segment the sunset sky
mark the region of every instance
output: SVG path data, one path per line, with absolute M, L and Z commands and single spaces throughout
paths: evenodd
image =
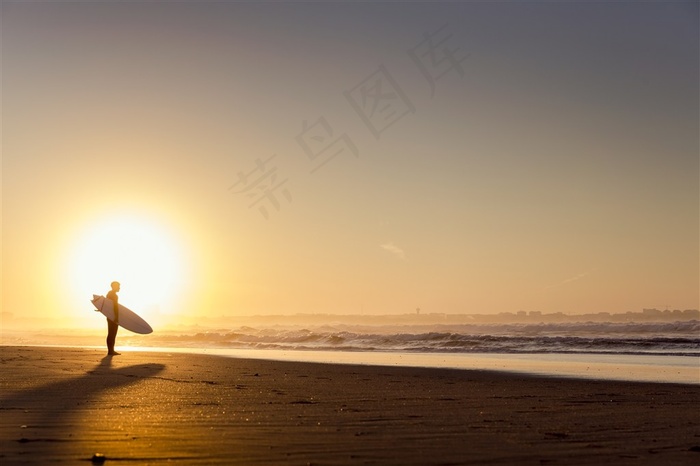
M 168 316 L 187 316 L 307 313 L 402 313 L 411 312 L 486 313 L 529 311 L 577 313 L 638 311 L 645 307 L 699 308 L 699 230 L 698 3 L 514 2 L 483 3 L 171 2 L 2 2 L 2 310 L 18 317 L 90 320 L 91 294 L 106 294 L 111 280 L 121 281 L 120 301 L 150 319 L 167 323 Z

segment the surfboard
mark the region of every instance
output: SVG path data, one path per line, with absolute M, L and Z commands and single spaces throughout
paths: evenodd
M 119 325 L 124 328 L 135 333 L 142 334 L 149 334 L 153 332 L 152 327 L 142 318 L 134 312 L 121 304 L 118 305 L 119 313 Z M 93 294 L 92 302 L 96 309 L 109 319 L 114 321 L 113 301 L 102 296 Z

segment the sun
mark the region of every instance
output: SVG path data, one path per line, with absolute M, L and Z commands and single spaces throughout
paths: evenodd
M 92 222 L 78 240 L 71 255 L 70 275 L 69 280 L 75 290 L 87 299 L 93 294 L 105 295 L 112 281 L 121 282 L 120 302 L 145 317 L 177 312 L 176 304 L 186 279 L 186 266 L 182 247 L 168 228 L 149 217 L 136 215 L 113 215 L 106 219 Z

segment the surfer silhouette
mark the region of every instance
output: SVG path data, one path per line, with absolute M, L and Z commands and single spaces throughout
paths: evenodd
M 118 293 L 120 290 L 120 282 L 115 281 L 111 283 L 111 290 L 107 293 L 106 298 L 112 300 L 114 312 L 114 321 L 107 319 L 108 333 L 106 340 L 108 351 L 108 355 L 120 355 L 121 353 L 116 352 L 114 349 L 117 333 L 119 326 L 119 308 L 117 291 Z

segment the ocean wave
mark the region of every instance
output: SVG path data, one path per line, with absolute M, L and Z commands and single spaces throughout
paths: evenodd
M 249 349 L 349 351 L 382 351 L 480 353 L 605 353 L 659 355 L 700 356 L 700 321 L 684 321 L 667 323 L 600 323 L 594 322 L 574 323 L 466 325 L 440 326 L 387 326 L 375 327 L 353 326 L 325 326 L 317 328 L 261 328 L 243 327 L 235 329 L 150 336 L 148 344 L 155 345 Z

